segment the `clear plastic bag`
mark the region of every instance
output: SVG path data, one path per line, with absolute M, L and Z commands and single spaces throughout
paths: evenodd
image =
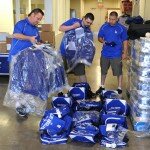
M 82 63 L 88 66 L 90 66 L 92 63 L 95 53 L 95 47 L 93 41 L 93 35 L 91 31 L 83 28 L 82 27 L 74 30 L 68 31 L 65 35 L 62 41 L 65 48 L 66 54 L 65 58 L 66 57 L 68 68 L 67 72 L 70 72 L 78 63 Z
M 43 115 L 44 110 L 45 110 L 48 97 L 48 96 L 57 91 L 59 91 L 68 86 L 68 84 L 66 76 L 63 65 L 63 62 L 60 55 L 50 47 L 43 45 L 39 45 L 41 46 L 36 46 L 27 48 L 20 52 L 16 55 L 14 56 L 10 65 L 10 76 L 9 83 L 6 95 L 4 101 L 4 105 L 10 107 L 15 108 L 21 105 L 23 105 L 30 109 L 30 113 L 41 115 Z

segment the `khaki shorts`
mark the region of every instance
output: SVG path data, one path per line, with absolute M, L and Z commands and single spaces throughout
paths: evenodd
M 77 76 L 80 76 L 85 75 L 85 65 L 81 63 L 77 64 L 77 66 L 68 74 L 72 74 L 71 73 Z M 66 59 L 63 57 L 63 59 L 65 70 L 69 69 L 68 68 Z
M 118 76 L 122 75 L 122 61 L 121 60 L 123 59 L 119 58 L 114 58 L 112 59 L 101 57 L 100 63 L 101 69 L 101 73 L 102 75 L 106 75 L 110 66 L 111 66 L 112 70 L 114 76 Z

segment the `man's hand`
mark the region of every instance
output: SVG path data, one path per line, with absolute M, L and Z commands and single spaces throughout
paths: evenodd
M 31 43 L 36 44 L 37 43 L 37 39 L 36 38 L 37 36 L 31 36 L 29 39 Z
M 73 29 L 75 29 L 79 27 L 80 27 L 80 23 L 78 22 L 77 22 L 72 25 Z

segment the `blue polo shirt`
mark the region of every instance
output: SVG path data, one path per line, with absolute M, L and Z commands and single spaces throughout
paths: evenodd
M 40 37 L 39 35 L 38 28 L 34 25 L 33 25 L 29 22 L 28 18 L 23 19 L 25 20 L 19 20 L 21 21 L 17 22 L 14 28 L 14 30 L 13 34 L 16 33 L 22 34 L 28 36 L 38 36 L 36 37 L 37 41 L 40 41 Z M 33 45 L 34 44 L 27 40 L 22 40 L 14 38 L 12 40 L 11 47 L 8 60 L 9 62 L 14 54 L 15 55 L 20 51 L 24 49 Z
M 105 40 L 103 41 L 111 42 L 115 42 L 117 46 L 113 47 L 107 45 L 103 45 L 102 52 L 101 51 L 101 56 L 105 57 L 106 58 L 118 58 L 122 56 L 123 44 L 124 41 L 127 40 L 128 36 L 127 37 L 127 32 L 126 28 L 122 25 L 118 23 L 117 23 L 114 25 L 113 26 L 111 25 L 107 22 L 104 24 L 103 24 L 99 31 L 98 36 L 98 38 L 102 38 Z

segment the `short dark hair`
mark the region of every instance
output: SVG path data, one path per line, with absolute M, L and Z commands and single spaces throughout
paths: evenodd
M 87 13 L 84 17 L 86 20 L 88 18 L 92 20 L 93 22 L 94 18 L 94 15 L 91 13 Z
M 113 11 L 108 15 L 118 17 L 118 13 L 115 11 Z
M 32 10 L 28 15 L 28 17 L 31 16 L 32 13 L 36 14 L 41 13 L 42 15 L 43 16 L 44 16 L 44 12 L 39 8 L 36 8 Z

